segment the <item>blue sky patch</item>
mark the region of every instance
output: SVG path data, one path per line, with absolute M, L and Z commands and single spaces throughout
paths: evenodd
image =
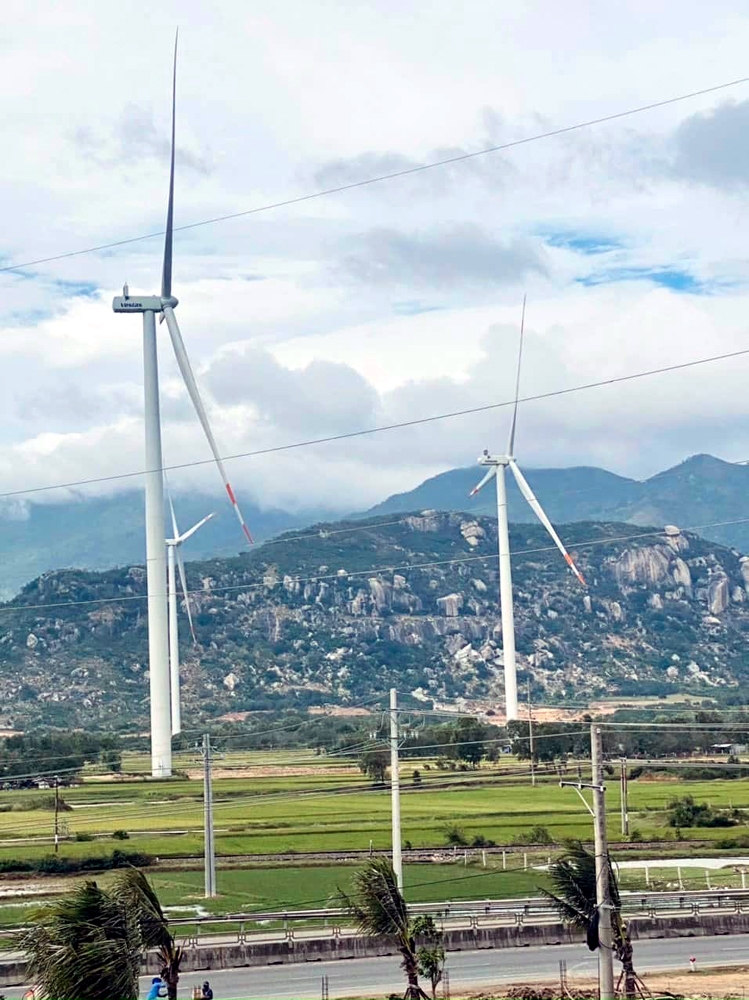
M 623 248 L 623 244 L 614 238 L 598 234 L 567 232 L 544 233 L 544 238 L 549 245 L 563 248 L 587 255 L 595 255 L 609 252 Z
M 660 268 L 632 267 L 630 268 L 616 268 L 599 271 L 576 279 L 578 283 L 588 286 L 593 286 L 609 283 L 629 281 L 649 281 L 660 286 L 675 291 L 693 294 L 705 294 L 706 286 L 689 272 L 678 268 L 664 267 Z
M 76 297 L 83 297 L 90 298 L 94 296 L 98 290 L 98 286 L 94 283 L 78 281 L 67 281 L 58 279 L 53 282 L 55 287 L 67 294 Z
M 393 306 L 394 311 L 401 315 L 415 315 L 435 311 L 439 311 L 444 307 L 436 305 L 427 305 L 414 300 L 408 300 L 400 302 L 396 302 Z

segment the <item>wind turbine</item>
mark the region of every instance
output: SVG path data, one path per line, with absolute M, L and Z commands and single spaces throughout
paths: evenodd
M 214 517 L 213 512 L 203 518 L 187 531 L 180 535 L 177 525 L 174 507 L 170 496 L 169 503 L 172 524 L 173 538 L 166 538 L 168 570 L 167 578 L 168 634 L 170 678 L 171 726 L 172 736 L 181 732 L 181 720 L 179 639 L 176 576 L 176 567 L 178 567 L 181 588 L 184 596 L 187 615 L 193 643 L 197 645 L 188 592 L 184 564 L 180 550 L 182 544 L 194 534 L 206 523 Z
M 504 455 L 492 455 L 486 449 L 478 460 L 479 465 L 487 467 L 486 474 L 469 495 L 474 497 L 492 478 L 496 478 L 501 621 L 505 685 L 506 717 L 508 721 L 518 718 L 515 638 L 508 512 L 505 471 L 509 468 L 522 495 L 543 525 L 580 583 L 585 586 L 584 578 L 572 559 L 518 467 L 514 454 L 514 449 L 523 343 L 526 300 L 524 295 L 522 309 L 514 408 L 507 450 Z
M 178 302 L 172 293 L 173 210 L 174 200 L 177 36 L 175 39 L 172 88 L 171 146 L 168 203 L 163 261 L 161 295 L 135 296 L 130 294 L 127 284 L 123 287 L 123 295 L 114 299 L 113 308 L 116 313 L 141 313 L 143 317 L 144 392 L 145 398 L 145 497 L 146 543 L 152 775 L 156 777 L 170 777 L 172 768 L 167 608 L 165 589 L 166 571 L 163 467 L 158 378 L 158 362 L 155 318 L 158 313 L 166 321 L 179 369 L 206 436 L 228 495 L 247 541 L 252 543 L 252 539 L 225 471 L 184 345 L 174 312 Z

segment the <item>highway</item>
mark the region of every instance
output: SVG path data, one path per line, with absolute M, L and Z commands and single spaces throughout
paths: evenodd
M 391 992 L 403 992 L 404 985 L 398 957 L 389 957 L 322 963 L 305 963 L 185 974 L 180 981 L 180 998 L 190 998 L 193 987 L 209 979 L 217 1000 L 320 1000 L 322 976 L 328 976 L 330 1000 L 346 996 L 381 997 Z M 558 977 L 560 959 L 565 959 L 571 986 L 576 977 L 596 975 L 597 957 L 581 944 L 450 953 L 447 960 L 451 992 L 505 982 L 553 980 Z M 642 975 L 650 971 L 688 971 L 690 956 L 695 955 L 697 968 L 749 964 L 749 935 L 649 940 L 635 942 L 635 966 Z M 23 988 L 7 988 L 2 991 L 9 1000 L 23 996 Z M 144 997 L 151 979 L 142 979 L 141 986 Z

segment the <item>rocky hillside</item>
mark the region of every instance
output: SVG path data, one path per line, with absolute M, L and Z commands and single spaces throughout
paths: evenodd
M 183 621 L 185 717 L 194 720 L 228 711 L 363 700 L 391 686 L 444 702 L 459 698 L 499 702 L 502 695 L 502 654 L 497 599 L 496 523 L 490 519 L 449 513 L 424 513 L 337 524 L 295 533 L 238 558 L 187 564 L 199 645 L 192 647 Z M 612 692 L 650 694 L 685 689 L 708 694 L 749 680 L 749 563 L 736 552 L 672 527 L 646 535 L 630 525 L 588 522 L 564 526 L 562 533 L 588 580 L 587 590 L 578 585 L 539 525 L 516 525 L 512 527 L 518 647 L 521 669 L 531 676 L 537 702 Z M 33 582 L 11 603 L 0 608 L 0 694 L 5 724 L 143 725 L 147 717 L 147 658 L 143 567 L 100 572 L 54 571 Z

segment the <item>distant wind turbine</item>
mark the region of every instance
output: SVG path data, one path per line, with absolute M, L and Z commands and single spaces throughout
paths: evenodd
M 515 393 L 515 401 L 507 451 L 504 455 L 496 456 L 485 450 L 478 460 L 479 464 L 487 467 L 487 472 L 470 494 L 472 498 L 494 477 L 496 481 L 498 528 L 500 602 L 505 686 L 506 716 L 508 721 L 518 718 L 516 660 L 513 600 L 508 512 L 505 471 L 509 467 L 523 496 L 546 529 L 580 583 L 585 586 L 584 578 L 572 559 L 521 472 L 514 457 L 514 450 L 523 345 L 526 299 L 524 295 L 522 310 Z
M 116 313 L 143 313 L 146 470 L 145 481 L 146 544 L 152 771 L 154 777 L 170 777 L 172 768 L 167 608 L 165 589 L 166 570 L 163 467 L 158 379 L 158 363 L 155 318 L 158 313 L 166 321 L 179 369 L 206 436 L 230 500 L 247 541 L 251 543 L 252 539 L 225 471 L 184 345 L 174 312 L 178 301 L 172 294 L 173 209 L 174 203 L 177 36 L 175 38 L 173 71 L 170 172 L 161 294 L 156 296 L 132 296 L 127 284 L 123 287 L 123 295 L 114 299 L 113 308 Z
M 176 735 L 181 732 L 180 664 L 179 645 L 178 610 L 176 579 L 176 568 L 178 568 L 181 589 L 184 596 L 186 611 L 193 643 L 197 645 L 187 585 L 183 558 L 180 550 L 183 543 L 214 517 L 213 513 L 206 516 L 181 535 L 178 529 L 175 512 L 170 496 L 169 503 L 173 533 L 173 537 L 166 539 L 168 570 L 167 579 L 168 627 L 169 663 L 170 669 L 171 734 Z

